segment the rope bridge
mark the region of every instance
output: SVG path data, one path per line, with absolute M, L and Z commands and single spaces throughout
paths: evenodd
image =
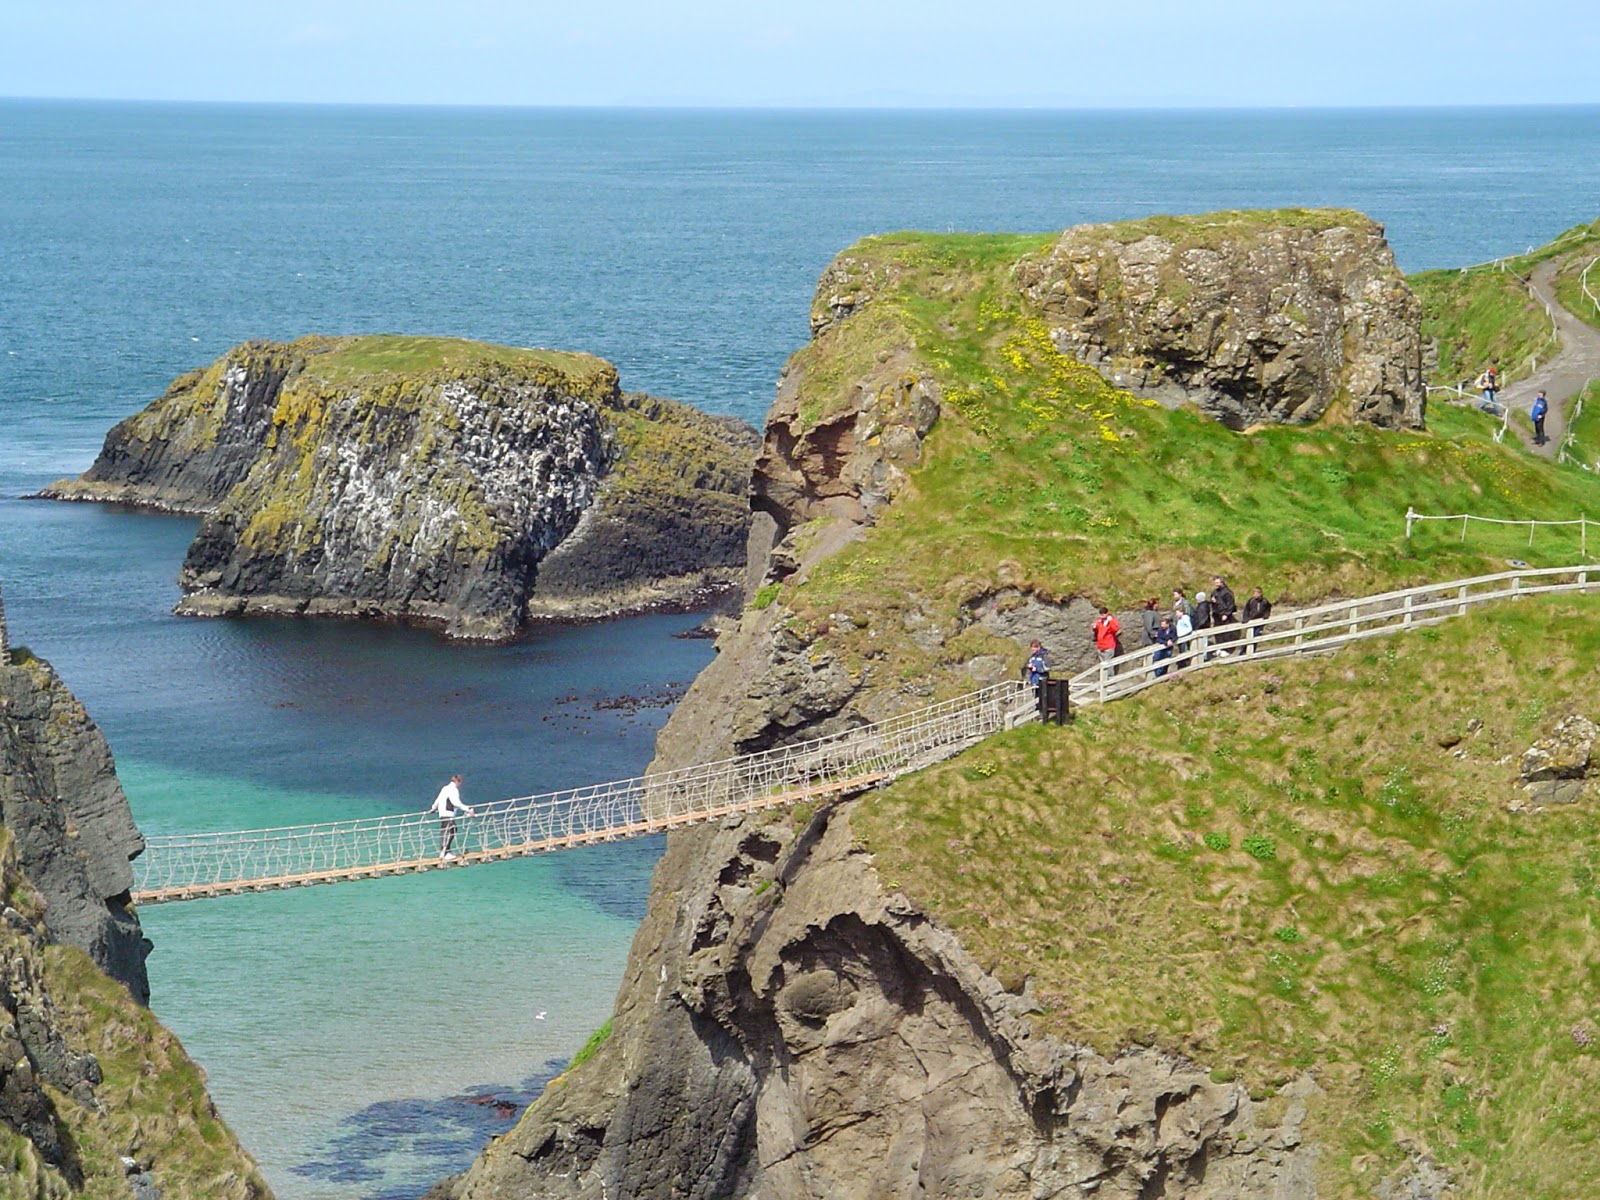
M 1009 681 L 958 698 L 835 735 L 680 770 L 495 802 L 457 820 L 460 833 L 453 860 L 439 857 L 440 821 L 432 814 L 403 814 L 261 830 L 153 837 L 135 864 L 134 903 L 151 904 L 377 877 L 503 860 L 656 833 L 752 812 L 856 792 L 953 755 L 982 738 L 1035 718 L 1032 694 Z
M 407 814 L 271 829 L 151 838 L 136 865 L 135 903 L 152 904 L 409 873 L 502 860 L 652 834 L 772 808 L 852 794 L 950 757 L 990 735 L 1037 719 L 1033 694 L 1009 681 L 878 723 L 788 746 L 670 772 L 496 802 L 458 820 L 462 836 L 454 860 L 439 858 L 439 821 L 431 814 Z M 1436 623 L 1481 604 L 1536 594 L 1589 591 L 1600 587 L 1600 565 L 1514 571 L 1423 586 L 1274 615 L 1263 622 L 1198 632 L 1175 658 L 1160 663 L 1149 646 L 1080 672 L 1068 681 L 1068 696 L 1078 705 L 1115 700 L 1159 683 L 1165 674 L 1330 651 L 1352 642 Z

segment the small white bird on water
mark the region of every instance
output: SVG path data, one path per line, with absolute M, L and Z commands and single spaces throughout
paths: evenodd
M 547 1014 L 547 1010 L 542 1010 L 535 1015 L 535 1020 L 544 1020 Z

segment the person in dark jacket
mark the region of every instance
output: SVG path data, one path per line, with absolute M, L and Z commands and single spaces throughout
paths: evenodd
M 1195 651 L 1191 661 L 1196 665 L 1203 663 L 1206 657 L 1206 648 L 1210 636 L 1209 631 L 1213 623 L 1213 613 L 1211 604 L 1205 592 L 1201 591 L 1196 593 L 1192 614 L 1192 622 L 1194 636 L 1191 643 Z
M 1036 688 L 1049 678 L 1050 668 L 1047 653 L 1039 640 L 1035 640 L 1030 643 L 1029 654 L 1023 673 L 1025 682 L 1028 686 Z
M 1141 615 L 1143 627 L 1148 644 L 1154 645 L 1157 641 L 1156 635 L 1159 625 L 1161 615 L 1158 610 L 1158 598 L 1152 597 L 1147 600 Z
M 1272 604 L 1265 599 L 1261 587 L 1255 587 L 1245 603 L 1243 611 L 1243 619 L 1246 625 L 1250 627 L 1251 646 L 1259 635 L 1261 624 L 1271 615 Z
M 1173 657 L 1177 647 L 1178 635 L 1170 617 L 1161 616 L 1152 641 L 1156 648 L 1152 656 L 1153 662 L 1163 665 L 1157 665 L 1154 672 L 1155 678 L 1163 678 L 1167 676 L 1169 668 L 1164 664 Z
M 1234 594 L 1220 575 L 1213 578 L 1213 588 L 1210 595 L 1212 625 L 1220 630 L 1215 637 L 1216 644 L 1220 646 L 1231 644 L 1237 639 L 1238 608 Z M 1231 651 L 1223 650 L 1222 655 Z

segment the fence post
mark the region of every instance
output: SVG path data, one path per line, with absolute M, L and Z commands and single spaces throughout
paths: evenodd
M 1458 595 L 1459 603 L 1457 615 L 1465 615 L 1468 607 L 1468 589 L 1466 585 L 1461 585 L 1458 591 Z
M 1529 523 L 1529 540 L 1528 544 L 1531 549 L 1533 543 L 1535 523 L 1532 519 Z
M 1304 616 L 1297 614 L 1295 620 L 1295 635 L 1294 645 L 1297 649 L 1302 645 L 1303 641 Z
M 1406 515 L 1406 537 L 1409 541 L 1412 536 L 1412 532 L 1413 522 L 1416 515 L 1413 507 L 1409 505 Z
M 1413 622 L 1413 603 L 1414 597 L 1412 593 L 1408 591 L 1405 595 L 1403 609 L 1403 625 L 1410 626 Z
M 1463 521 L 1461 537 L 1461 542 L 1464 543 L 1466 535 L 1469 516 L 1464 514 L 1462 519 Z

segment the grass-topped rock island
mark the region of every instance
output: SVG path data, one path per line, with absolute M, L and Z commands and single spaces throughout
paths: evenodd
M 367 336 L 245 343 L 206 368 L 179 377 L 159 400 L 113 429 L 90 471 L 44 490 L 47 498 L 116 502 L 204 516 L 182 568 L 183 613 L 202 616 L 254 612 L 388 617 L 439 625 L 452 637 L 499 640 L 511 637 L 529 616 L 594 617 L 664 605 L 695 603 L 734 584 L 744 561 L 747 514 L 744 495 L 756 438 L 742 422 L 709 416 L 676 402 L 621 391 L 615 367 L 590 355 L 505 347 L 448 338 Z

